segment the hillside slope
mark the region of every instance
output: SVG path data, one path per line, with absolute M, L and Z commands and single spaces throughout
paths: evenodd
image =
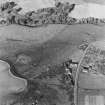
M 12 25 L 1 27 L 0 28 L 0 56 L 1 60 L 7 61 L 7 62 L 12 64 L 16 68 L 11 68 L 12 74 L 13 72 L 15 76 L 25 77 L 28 81 L 32 81 L 32 83 L 28 83 L 28 91 L 25 93 L 17 94 L 15 99 L 11 97 L 11 99 L 15 101 L 16 99 L 16 104 L 13 105 L 15 105 L 20 102 L 20 103 L 24 103 L 21 105 L 32 105 L 33 100 L 39 99 L 38 100 L 40 104 L 38 105 L 42 105 L 45 103 L 48 105 L 51 103 L 51 105 L 53 105 L 57 103 L 56 105 L 70 105 L 73 101 L 74 96 L 73 95 L 73 89 L 74 87 L 72 86 L 70 81 L 69 81 L 65 83 L 63 78 L 64 74 L 64 68 L 58 66 L 69 59 L 73 59 L 74 61 L 79 62 L 83 53 L 83 51 L 79 49 L 79 45 L 81 45 L 83 41 L 83 40 L 87 40 L 89 43 L 94 42 L 94 41 L 103 39 L 104 41 L 105 35 L 105 26 L 101 26 L 85 24 L 86 25 L 70 25 L 72 26 L 64 25 L 49 25 L 45 27 L 33 28 L 31 28 L 23 26 L 16 25 Z M 49 65 L 51 68 L 48 73 L 48 69 Z M 32 100 L 29 99 L 32 98 Z
M 89 42 L 89 43 L 94 41 L 97 40 L 103 39 L 105 36 L 105 28 L 104 26 L 86 25 L 76 25 L 72 26 L 62 25 L 49 25 L 45 27 L 35 28 L 31 28 L 15 25 L 9 25 L 11 26 L 2 27 L 0 30 L 0 40 L 1 38 L 0 45 L 0 54 L 1 58 L 8 58 L 13 62 L 15 62 L 17 58 L 16 58 L 18 54 L 22 53 L 28 55 L 32 57 L 33 63 L 37 64 L 38 65 L 37 67 L 43 68 L 44 65 L 48 65 L 50 64 L 52 65 L 58 63 L 58 64 L 63 61 L 67 59 L 72 56 L 75 57 L 73 54 L 77 55 L 77 57 L 76 59 L 78 60 L 78 55 L 76 52 L 81 54 L 81 52 L 82 51 L 78 50 L 78 46 L 82 43 L 83 40 L 88 40 Z M 22 68 L 18 71 L 21 71 L 22 73 Z M 23 65 L 23 68 L 27 68 Z M 32 71 L 34 70 L 31 67 Z M 78 51 L 80 52 L 77 52 Z M 36 70 L 36 67 L 35 68 Z

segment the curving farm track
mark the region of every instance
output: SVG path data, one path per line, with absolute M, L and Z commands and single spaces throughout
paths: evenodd
M 10 69 L 11 69 L 10 65 L 6 62 L 2 60 L 0 60 L 0 105 L 2 105 L 2 103 L 4 103 L 7 96 L 8 95 L 12 93 L 16 93 L 21 92 L 25 90 L 27 86 L 27 81 L 26 80 L 19 77 L 14 76 L 11 72 Z

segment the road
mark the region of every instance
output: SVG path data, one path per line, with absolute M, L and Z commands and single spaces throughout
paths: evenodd
M 99 73 L 100 74 L 84 73 L 84 74 L 79 70 L 81 70 L 80 68 L 83 63 L 84 65 L 83 60 L 84 62 L 84 58 L 86 55 L 87 51 L 89 51 L 89 49 L 91 46 L 95 46 L 97 50 L 98 48 L 102 51 L 105 51 L 105 41 L 103 40 L 99 40 L 101 41 L 98 41 L 91 43 L 85 51 L 83 56 L 80 61 L 76 74 L 75 82 L 74 95 L 74 101 L 75 105 L 78 105 L 78 96 L 80 95 L 80 91 L 79 93 L 80 89 L 84 90 L 84 92 L 85 93 L 81 93 L 81 94 L 85 95 L 83 94 L 89 94 L 84 89 L 92 91 L 89 93 L 90 95 L 90 93 L 92 94 L 96 94 L 97 97 L 97 91 L 97 89 L 99 93 L 98 94 L 100 94 L 105 95 L 104 91 L 103 92 L 102 94 L 102 90 L 104 90 L 105 90 L 104 81 L 105 81 L 105 77 L 104 75 Z M 101 90 L 101 94 L 100 92 Z M 83 102 L 83 99 L 82 100 Z

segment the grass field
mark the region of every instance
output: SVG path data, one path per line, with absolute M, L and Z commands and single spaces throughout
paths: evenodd
M 71 26 L 63 25 L 49 25 L 45 27 L 35 28 L 31 28 L 15 25 L 10 25 L 12 26 L 1 27 L 0 30 L 0 40 L 1 38 L 0 44 L 0 48 L 1 50 L 0 55 L 3 59 L 7 57 L 10 58 L 11 61 L 14 62 L 16 61 L 16 56 L 21 53 L 25 54 L 31 57 L 33 62 L 39 65 L 37 67 L 41 69 L 45 65 L 51 64 L 51 65 L 62 62 L 63 61 L 73 56 L 73 59 L 80 60 L 80 56 L 84 53 L 78 49 L 78 47 L 82 42 L 84 40 L 88 40 L 89 42 L 90 43 L 94 41 L 103 39 L 105 36 L 105 28 L 104 26 L 86 25 L 75 25 Z M 20 70 L 21 72 L 23 71 L 21 70 Z M 79 58 L 78 56 L 79 53 Z M 23 67 L 24 69 L 24 64 Z
M 49 92 L 48 96 L 54 92 L 56 93 L 56 90 L 59 94 L 60 102 L 59 104 L 59 101 L 57 105 L 69 105 L 70 103 L 68 100 L 68 96 L 71 95 L 71 101 L 73 101 L 73 96 L 70 94 L 73 93 L 73 90 L 69 90 L 68 95 L 66 93 L 65 89 L 59 89 L 58 86 L 52 86 L 51 84 L 50 88 L 46 87 L 46 85 L 43 86 L 43 82 L 35 77 L 37 76 L 43 72 L 46 71 L 46 67 L 50 65 L 52 66 L 56 64 L 56 65 L 60 64 L 70 58 L 74 59 L 76 61 L 80 61 L 82 54 L 83 56 L 83 51 L 78 48 L 80 44 L 81 44 L 83 40 L 87 40 L 89 43 L 93 42 L 97 40 L 104 40 L 105 34 L 105 26 L 85 25 L 87 24 L 84 25 L 70 25 L 72 26 L 64 25 L 50 25 L 42 27 L 36 28 L 30 28 L 17 25 L 13 25 L 2 27 L 0 29 L 0 56 L 2 60 L 6 60 L 8 59 L 15 65 L 16 69 L 16 70 L 19 74 L 20 75 L 28 79 L 29 80 L 34 80 L 35 84 L 33 90 L 37 89 L 36 85 L 37 87 L 36 81 L 41 81 L 37 83 L 40 84 L 38 88 L 39 89 L 40 89 L 41 93 L 46 94 L 46 90 L 47 91 Z M 22 54 L 26 55 L 30 57 L 32 61 L 28 64 L 20 64 L 19 62 L 15 62 L 17 61 L 17 56 L 19 55 Z M 62 78 L 58 76 L 58 77 L 50 79 L 48 79 L 48 83 L 53 84 L 53 80 L 54 81 L 56 85 L 60 83 L 57 81 L 59 80 L 55 81 L 58 78 Z M 33 91 L 28 93 L 25 95 L 30 94 L 27 96 L 31 96 L 33 92 Z M 54 94 L 50 97 L 52 100 Z M 28 101 L 27 99 L 26 103 Z M 34 95 L 37 93 L 33 94 Z M 51 87 L 51 91 L 50 89 Z M 65 99 L 64 97 L 65 95 Z

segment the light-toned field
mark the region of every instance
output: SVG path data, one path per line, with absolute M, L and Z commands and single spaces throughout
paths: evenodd
M 104 14 L 105 9 L 105 5 L 103 5 L 92 3 L 85 3 L 77 5 L 76 5 L 73 11 L 72 10 L 69 16 L 77 18 L 85 18 L 90 17 L 101 18 L 105 18 L 105 14 L 104 16 L 105 12 Z M 103 11 L 103 12 L 102 13 L 102 11 Z
M 2 105 L 8 95 L 12 93 L 16 93 L 24 91 L 27 87 L 27 81 L 24 79 L 14 76 L 10 71 L 10 66 L 7 62 L 0 60 L 0 104 Z

